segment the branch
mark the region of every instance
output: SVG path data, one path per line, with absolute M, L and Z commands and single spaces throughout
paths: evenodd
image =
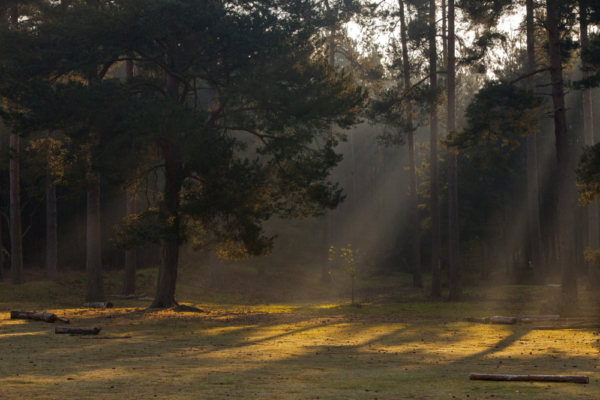
M 537 74 L 540 73 L 548 71 L 551 68 L 546 68 L 548 67 L 540 69 L 539 69 L 521 76 L 518 78 L 509 82 L 509 85 L 512 85 L 524 79 L 529 78 L 529 77 Z
M 262 140 L 266 138 L 269 139 L 281 139 L 281 137 L 274 136 L 266 134 L 262 134 L 252 130 L 246 128 L 238 127 L 223 126 L 219 126 L 219 128 L 236 131 L 244 131 L 250 133 L 254 135 Z

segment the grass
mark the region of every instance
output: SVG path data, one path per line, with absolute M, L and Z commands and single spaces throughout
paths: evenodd
M 598 331 L 533 331 L 530 325 L 485 325 L 462 322 L 462 316 L 479 316 L 554 313 L 559 307 L 556 288 L 523 286 L 490 286 L 467 290 L 467 301 L 459 303 L 430 300 L 426 290 L 411 288 L 409 275 L 363 278 L 360 294 L 362 308 L 351 307 L 346 300 L 347 289 L 343 281 L 328 291 L 313 282 L 312 287 L 287 290 L 292 300 L 280 301 L 282 290 L 261 296 L 243 291 L 208 292 L 204 284 L 183 273 L 178 290 L 179 298 L 202 309 L 203 313 L 146 310 L 147 302 L 116 300 L 114 310 L 93 310 L 77 308 L 82 302 L 85 285 L 83 275 L 68 272 L 53 282 L 32 279 L 23 286 L 0 283 L 0 399 L 64 398 L 93 399 L 255 399 L 596 399 L 600 381 Z M 10 309 L 45 310 L 72 319 L 72 326 L 102 326 L 101 335 L 131 335 L 130 339 L 98 340 L 86 337 L 54 335 L 52 323 L 8 319 Z M 578 374 L 590 376 L 590 384 L 469 381 L 470 372 L 518 374 Z M 582 292 L 579 314 L 594 316 L 597 302 L 591 293 Z M 140 290 L 152 295 L 155 270 L 140 272 Z M 119 277 L 113 274 L 105 280 L 106 293 L 118 293 Z M 312 283 L 308 276 L 301 283 Z

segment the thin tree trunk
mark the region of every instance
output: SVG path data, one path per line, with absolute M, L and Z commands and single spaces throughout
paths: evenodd
M 441 244 L 439 207 L 438 184 L 438 113 L 436 105 L 432 106 L 430 122 L 430 171 L 431 219 L 432 247 L 431 251 L 432 257 L 432 282 L 431 293 L 432 297 L 437 298 L 441 297 L 441 277 L 440 252 Z M 429 30 L 430 62 L 430 84 L 432 92 L 437 91 L 437 60 L 436 37 L 436 0 L 430 0 Z
M 459 249 L 458 212 L 457 173 L 457 154 L 452 150 L 448 150 L 448 166 L 449 184 L 448 188 L 449 204 L 449 258 L 450 288 L 449 301 L 460 301 L 462 297 L 462 286 L 461 271 Z M 452 132 L 456 130 L 456 98 L 455 67 L 455 13 L 454 0 L 448 0 L 448 59 L 447 68 L 448 72 L 447 77 L 448 103 L 448 131 Z
M 102 274 L 101 241 L 101 226 L 100 203 L 100 182 L 98 174 L 92 175 L 92 185 L 87 194 L 87 234 L 86 238 L 87 242 L 86 267 L 87 285 L 86 302 L 100 302 L 104 301 L 103 281 Z
M 574 181 L 573 170 L 568 149 L 567 126 L 560 42 L 558 11 L 559 0 L 547 0 L 547 18 L 550 60 L 550 72 L 552 87 L 552 94 L 554 113 L 555 133 L 557 156 L 557 175 L 559 195 L 558 203 L 559 241 L 561 252 L 562 280 L 562 291 L 565 301 L 569 302 L 572 307 L 577 308 L 577 289 L 576 270 L 574 252 L 574 216 L 573 199 Z
M 46 203 L 46 248 L 45 271 L 45 276 L 48 278 L 52 278 L 56 276 L 57 272 L 57 209 L 56 186 L 52 181 L 50 166 L 48 163 L 47 170 Z
M 19 152 L 19 138 L 18 134 L 11 132 L 10 137 L 11 158 L 9 163 L 10 189 L 10 213 L 11 265 L 11 283 L 18 284 L 24 283 L 23 272 L 22 249 L 21 214 L 20 195 Z M 17 29 L 19 15 L 18 4 L 14 4 L 10 21 L 13 29 Z
M 325 242 L 327 245 L 327 251 L 333 244 L 333 219 L 332 210 L 326 210 L 325 240 Z M 327 260 L 322 263 L 321 274 L 321 283 L 327 284 L 331 283 L 331 276 L 330 272 L 331 266 L 331 262 L 328 257 Z M 330 33 L 329 48 L 329 66 L 335 66 L 335 52 L 336 48 L 335 39 L 335 30 L 336 29 L 332 28 Z M 333 131 L 333 126 L 332 124 L 330 134 L 332 137 Z
M 583 104 L 584 126 L 584 139 L 587 146 L 594 146 L 594 137 L 592 91 L 588 88 L 582 89 Z M 588 247 L 595 251 L 599 246 L 598 206 L 598 202 L 594 201 L 587 206 L 588 226 Z M 580 0 L 579 4 L 580 12 L 580 25 L 581 47 L 583 52 L 588 46 L 588 18 L 587 9 L 584 2 Z M 588 290 L 596 290 L 600 289 L 600 276 L 598 268 L 595 264 L 590 262 L 588 265 L 589 276 L 588 277 Z M 589 75 L 586 70 L 587 64 L 582 58 L 581 64 L 582 66 L 582 79 L 586 79 Z
M 527 175 L 529 230 L 529 241 L 531 248 L 534 282 L 537 284 L 543 284 L 543 259 L 539 207 L 537 157 L 537 126 L 536 131 L 532 132 L 527 139 Z M 526 4 L 527 14 L 526 20 L 527 30 L 527 72 L 532 74 L 536 67 L 535 58 L 534 13 L 533 0 L 527 0 Z M 529 91 L 534 91 L 535 83 L 534 74 L 527 79 L 527 87 Z
M 423 287 L 420 254 L 420 232 L 417 188 L 416 165 L 414 132 L 412 102 L 406 99 L 407 124 L 408 128 L 407 140 L 409 157 L 410 202 L 412 236 L 412 258 L 413 286 L 418 288 Z M 407 91 L 411 86 L 410 66 L 408 54 L 407 35 L 407 25 L 404 10 L 404 0 L 399 0 L 403 62 L 404 86 Z
M 167 142 L 160 142 L 159 144 L 162 149 L 165 160 L 166 168 L 164 194 L 165 209 L 168 214 L 167 216 L 170 222 L 171 238 L 163 240 L 164 254 L 164 258 L 159 268 L 159 273 L 157 285 L 157 294 L 150 308 L 167 308 L 179 305 L 174 296 L 175 295 L 178 267 L 179 253 L 180 216 L 179 216 L 181 192 L 182 187 L 183 165 L 181 161 L 180 152 L 176 146 Z M 179 95 L 179 81 L 169 73 L 167 76 L 167 91 L 172 101 L 177 102 Z
M 136 278 L 137 256 L 135 247 L 130 249 L 126 250 L 125 255 L 124 276 L 122 294 L 134 294 L 136 287 Z M 136 213 L 136 202 L 137 198 L 136 193 L 136 186 L 135 184 L 127 190 L 126 197 L 126 211 L 128 216 Z M 134 69 L 133 61 L 129 59 L 126 63 L 126 79 L 130 81 L 133 77 Z

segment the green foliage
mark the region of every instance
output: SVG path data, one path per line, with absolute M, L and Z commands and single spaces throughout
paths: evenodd
M 582 205 L 587 205 L 599 197 L 600 197 L 600 144 L 585 147 L 580 158 L 577 170 L 576 169 L 578 190 L 580 195 L 579 203 Z
M 355 280 L 360 272 L 360 268 L 365 256 L 359 248 L 354 249 L 351 244 L 346 245 L 348 246 L 337 249 L 332 245 L 329 249 L 329 260 L 332 262 L 337 259 L 342 260 L 344 267 L 344 271 L 351 279 L 351 303 L 355 304 Z
M 508 154 L 501 149 L 515 150 L 520 144 L 518 138 L 528 135 L 539 123 L 540 118 L 531 112 L 542 104 L 541 98 L 523 89 L 505 82 L 492 81 L 485 84 L 468 106 L 465 114 L 467 121 L 467 126 L 462 130 L 449 133 L 448 137 L 444 142 L 446 146 L 462 150 L 471 148 L 480 150 L 472 155 L 474 162 L 481 168 L 504 169 Z

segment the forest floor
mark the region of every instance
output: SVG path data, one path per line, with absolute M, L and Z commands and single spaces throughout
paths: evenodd
M 374 276 L 360 280 L 358 295 L 361 308 L 349 305 L 346 280 L 324 289 L 314 282 L 313 298 L 274 302 L 230 291 L 210 292 L 183 273 L 178 290 L 178 300 L 202 309 L 203 313 L 147 310 L 149 303 L 135 300 L 114 300 L 115 308 L 105 310 L 83 309 L 84 274 L 72 272 L 52 281 L 41 280 L 31 271 L 27 284 L 16 286 L 0 282 L 0 399 L 153 399 L 467 399 L 597 399 L 600 387 L 600 337 L 597 329 L 532 331 L 533 324 L 491 325 L 462 322 L 462 317 L 560 313 L 560 288 L 544 286 L 490 285 L 467 289 L 464 302 L 432 301 L 425 289 L 411 289 L 409 275 Z M 54 327 L 66 324 L 10 319 L 9 310 L 43 310 L 71 319 L 71 326 L 103 327 L 99 336 L 54 335 Z M 471 372 L 511 374 L 572 374 L 589 376 L 590 384 L 469 381 Z M 597 296 L 581 290 L 579 311 L 568 309 L 570 316 L 587 316 L 597 322 Z M 156 270 L 144 270 L 139 273 L 140 288 L 150 297 Z M 118 293 L 119 277 L 113 273 L 105 280 L 106 293 Z M 104 336 L 132 336 L 128 339 L 99 340 Z

